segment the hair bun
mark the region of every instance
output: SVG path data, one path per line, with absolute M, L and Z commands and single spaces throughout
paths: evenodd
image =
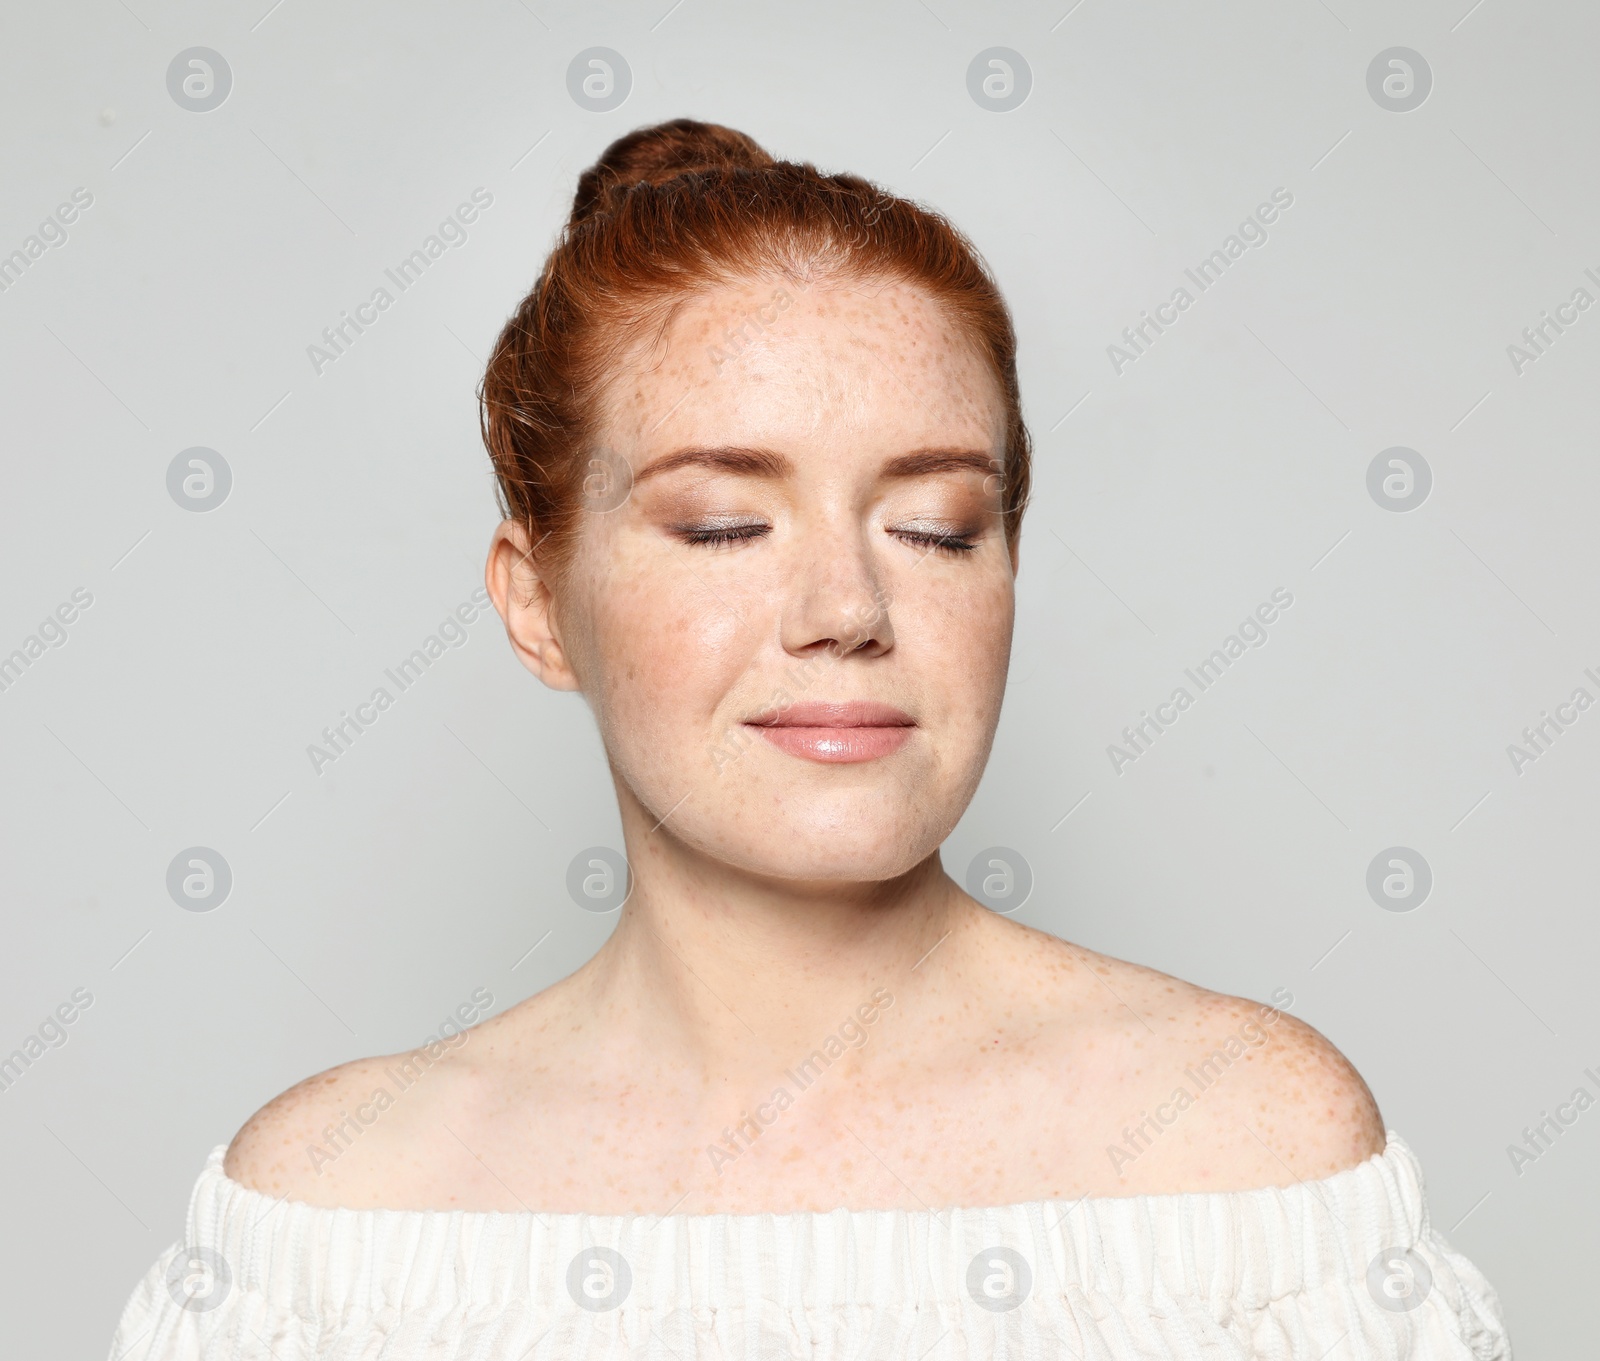
M 592 166 L 579 177 L 570 220 L 575 224 L 603 206 L 610 193 L 642 183 L 657 184 L 684 174 L 713 169 L 759 169 L 775 165 L 775 159 L 750 137 L 726 126 L 681 118 L 636 129 L 611 143 Z

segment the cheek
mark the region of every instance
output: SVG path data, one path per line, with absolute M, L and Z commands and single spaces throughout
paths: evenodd
M 1012 641 L 1013 599 L 1009 592 L 1002 595 L 997 593 L 975 605 L 962 620 L 964 654 L 968 661 L 957 670 L 975 716 L 981 712 L 986 728 L 998 722 L 998 713 L 1004 696 Z
M 734 612 L 737 601 L 720 602 L 683 564 L 669 559 L 621 566 L 596 593 L 590 647 L 595 667 L 598 716 L 613 752 L 639 755 L 673 746 L 703 746 L 717 707 L 745 669 L 757 630 L 753 618 L 743 624 Z
M 914 646 L 920 658 L 917 669 L 931 680 L 936 677 L 952 708 L 949 717 L 956 723 L 983 721 L 1003 693 L 1011 643 L 1015 603 L 1009 574 L 989 573 L 962 581 L 954 576 L 938 581 L 918 579 L 924 566 L 902 585 L 903 606 L 897 618 L 891 605 L 897 640 Z

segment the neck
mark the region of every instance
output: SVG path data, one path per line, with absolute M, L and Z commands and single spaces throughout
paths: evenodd
M 636 1034 L 665 1066 L 684 1066 L 714 1079 L 783 1068 L 818 1047 L 884 990 L 899 999 L 914 990 L 924 998 L 964 943 L 976 908 L 944 871 L 936 851 L 897 878 L 871 882 L 779 880 L 747 872 L 689 847 L 656 821 L 623 790 L 623 830 L 634 884 L 614 933 L 586 967 L 585 1007 L 597 1020 Z M 940 968 L 928 967 L 936 951 Z

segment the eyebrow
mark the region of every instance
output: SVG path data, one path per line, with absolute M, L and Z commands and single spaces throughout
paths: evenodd
M 984 451 L 971 449 L 949 449 L 937 448 L 916 450 L 887 461 L 881 475 L 892 478 L 909 478 L 965 469 L 974 470 L 984 474 L 1003 472 L 1003 466 L 999 459 Z
M 650 477 L 688 466 L 698 466 L 739 475 L 776 478 L 789 476 L 794 470 L 792 462 L 783 455 L 767 449 L 730 446 L 711 448 L 687 448 L 665 455 L 649 464 L 634 476 L 635 485 Z
M 634 476 L 635 486 L 647 478 L 685 467 L 696 466 L 737 475 L 783 479 L 794 474 L 794 463 L 782 454 L 768 449 L 733 446 L 686 448 L 656 459 Z M 966 469 L 986 474 L 1004 472 L 1000 461 L 987 452 L 973 449 L 925 448 L 896 456 L 884 464 L 880 476 L 893 479 L 913 478 Z

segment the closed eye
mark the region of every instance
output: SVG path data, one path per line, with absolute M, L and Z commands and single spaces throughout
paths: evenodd
M 891 532 L 906 542 L 951 556 L 956 556 L 973 550 L 977 546 L 973 536 L 922 531 L 896 530 Z
M 770 534 L 771 526 L 758 522 L 742 524 L 695 527 L 691 526 L 679 527 L 675 531 L 686 544 L 716 547 L 731 546 Z
M 745 524 L 677 527 L 674 531 L 684 543 L 695 546 L 728 547 L 767 536 L 771 531 L 771 525 L 757 522 Z M 972 551 L 976 546 L 975 536 L 934 531 L 889 530 L 894 536 L 909 544 L 948 556 L 958 556 Z

